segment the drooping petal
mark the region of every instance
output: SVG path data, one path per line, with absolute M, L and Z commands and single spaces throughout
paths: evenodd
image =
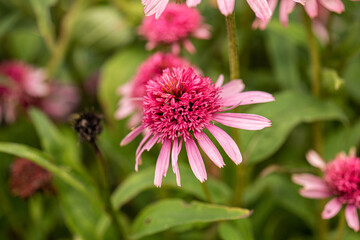
M 295 1 L 291 0 L 282 0 L 280 3 L 280 11 L 279 9 L 280 20 L 283 26 L 286 27 L 287 27 L 288 23 L 288 16 L 293 10 L 295 6 Z
M 115 113 L 115 118 L 120 120 L 121 119 L 125 118 L 131 114 L 134 110 L 134 106 L 132 105 L 130 100 L 128 99 L 122 99 L 119 103 L 119 107 Z
M 183 45 L 184 47 L 190 54 L 194 54 L 196 51 L 195 47 L 194 46 L 190 40 L 186 39 L 183 41 Z
M 216 147 L 206 134 L 202 132 L 195 132 L 194 134 L 200 146 L 206 154 L 218 167 L 222 168 L 225 164 L 222 157 L 220 153 Z
M 324 171 L 326 167 L 326 163 L 324 161 L 315 151 L 311 150 L 306 154 L 307 161 L 313 166 L 318 168 L 323 171 Z
M 173 141 L 172 156 L 171 154 L 172 163 L 172 167 L 174 174 L 175 172 L 177 184 L 179 186 L 181 186 L 180 178 L 180 174 L 178 165 L 177 160 L 178 162 L 178 156 L 181 150 L 182 142 L 182 138 L 180 139 L 180 143 L 178 143 L 178 138 L 175 138 Z
M 235 162 L 235 164 L 240 164 L 242 161 L 242 157 L 239 149 L 237 145 L 233 139 L 223 130 L 215 125 L 210 124 L 206 127 L 219 143 L 222 147 L 231 160 Z
M 154 185 L 157 187 L 161 187 L 162 179 L 164 175 L 165 177 L 168 169 L 170 155 L 171 145 L 171 140 L 167 139 L 165 139 L 159 155 L 157 160 L 155 172 Z
M 309 189 L 323 191 L 328 191 L 328 186 L 325 181 L 321 178 L 311 174 L 294 174 L 292 177 L 293 182 L 297 184 L 302 185 L 304 188 Z
M 262 116 L 254 114 L 234 113 L 217 113 L 213 115 L 213 120 L 218 122 L 224 125 L 237 128 L 248 130 L 258 130 L 271 126 L 271 121 L 268 119 Z
M 136 128 L 132 131 L 121 141 L 120 146 L 123 146 L 127 144 L 137 137 L 141 132 L 145 129 L 143 125 L 140 125 L 140 126 Z
M 143 1 L 143 5 L 145 5 L 144 12 L 146 16 L 150 16 L 154 14 L 155 14 L 155 18 L 158 19 L 163 11 L 164 11 L 169 1 L 170 0 L 151 0 L 149 1 Z
M 244 90 L 245 86 L 242 80 L 238 79 L 237 80 L 233 80 L 228 83 L 224 84 L 221 90 L 220 95 L 222 98 L 226 97 L 239 93 Z
M 234 10 L 235 0 L 217 0 L 218 7 L 221 13 L 225 16 L 227 16 L 231 14 Z
M 268 21 L 271 17 L 272 16 L 272 12 L 266 0 L 247 0 L 248 3 L 251 8 L 254 12 L 256 16 L 257 17 L 264 21 Z
M 207 178 L 207 174 L 205 168 L 205 166 L 200 153 L 196 145 L 196 144 L 192 138 L 190 138 L 185 141 L 185 145 L 187 153 L 190 166 L 194 174 L 199 180 L 200 182 L 204 182 Z
M 259 91 L 247 91 L 245 92 L 238 93 L 230 96 L 226 96 L 221 99 L 221 103 L 225 106 L 244 105 L 269 102 L 276 100 L 275 99 L 271 94 L 265 92 Z
M 218 78 L 215 84 L 216 87 L 221 87 L 223 84 L 224 80 L 224 76 L 222 73 Z
M 345 209 L 345 217 L 349 227 L 353 229 L 355 232 L 359 231 L 359 219 L 356 206 L 352 205 L 348 205 Z
M 299 193 L 304 197 L 315 199 L 320 199 L 327 198 L 332 196 L 332 193 L 328 190 L 310 189 L 302 188 L 304 189 L 300 189 Z
M 186 0 L 186 3 L 188 7 L 194 7 L 201 3 L 201 0 Z
M 269 18 L 267 21 L 264 21 L 258 18 L 256 18 L 253 23 L 252 26 L 253 29 L 259 28 L 260 30 L 264 30 L 268 24 L 270 20 Z M 278 1 L 276 0 L 269 0 L 268 3 L 269 6 L 272 12 L 274 12 L 275 9 Z
M 136 154 L 136 162 L 137 164 L 140 163 L 141 159 L 141 155 L 145 150 L 149 151 L 155 144 L 157 141 L 159 137 L 158 135 L 154 135 Z
M 141 150 L 146 141 L 148 140 L 151 135 L 151 132 L 150 132 L 146 134 L 140 143 L 136 151 L 136 157 L 138 154 Z M 140 164 L 140 158 L 136 158 L 135 170 L 136 172 L 138 171 L 138 167 Z
M 354 231 L 358 232 L 359 230 L 360 225 L 359 224 L 359 217 L 357 211 L 357 207 L 353 205 L 347 205 L 345 209 L 345 216 L 348 226 L 354 230 Z
M 341 0 L 320 0 L 321 5 L 323 6 L 330 11 L 334 12 L 339 14 L 343 12 L 345 9 L 344 5 Z
M 310 18 L 315 18 L 318 14 L 318 5 L 317 0 L 307 0 L 304 7 L 306 11 Z
M 322 213 L 322 218 L 325 219 L 329 219 L 335 216 L 341 209 L 342 205 L 340 201 L 336 198 L 335 198 L 331 200 L 326 204 Z

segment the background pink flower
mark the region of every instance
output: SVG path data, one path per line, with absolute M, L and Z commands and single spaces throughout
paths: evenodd
M 142 132 L 146 133 L 136 152 L 136 162 L 135 169 L 138 170 L 138 166 L 141 162 L 141 154 L 146 150 L 150 150 L 158 141 L 163 144 L 156 164 L 154 186 L 161 187 L 162 177 L 167 174 L 171 152 L 172 167 L 177 179 L 177 183 L 180 187 L 180 175 L 177 160 L 184 140 L 190 166 L 193 172 L 200 182 L 206 181 L 207 177 L 205 166 L 196 143 L 197 142 L 209 158 L 220 168 L 225 165 L 220 153 L 208 136 L 203 132 L 206 128 L 217 140 L 231 160 L 238 165 L 243 160 L 240 151 L 234 140 L 222 129 L 214 125 L 214 121 L 230 127 L 251 130 L 257 130 L 271 126 L 270 120 L 256 114 L 230 113 L 222 113 L 232 108 L 241 105 L 273 101 L 274 99 L 271 94 L 256 91 L 242 92 L 244 85 L 241 80 L 234 80 L 222 86 L 223 80 L 222 75 L 215 85 L 210 79 L 194 72 L 193 68 L 173 68 L 164 70 L 162 75 L 155 79 L 148 82 L 146 95 L 143 102 L 144 115 L 142 124 L 131 132 L 122 140 L 121 145 L 127 144 Z
M 326 204 L 322 213 L 322 218 L 327 219 L 334 217 L 341 209 L 342 205 L 346 205 L 345 210 L 345 217 L 349 227 L 357 231 L 359 230 L 359 220 L 357 210 L 360 206 L 360 158 L 355 157 L 355 153 L 351 153 L 348 157 L 345 153 L 338 154 L 332 162 L 325 163 L 317 153 L 311 150 L 307 155 L 307 159 L 310 164 L 320 169 L 324 174 L 323 178 L 310 174 L 297 174 L 293 175 L 293 181 L 304 187 L 300 190 L 300 194 L 305 197 L 318 199 L 331 197 L 332 199 Z
M 146 85 L 150 79 L 153 79 L 158 76 L 161 75 L 164 69 L 174 67 L 179 67 L 190 66 L 190 63 L 184 59 L 174 55 L 161 53 L 157 53 L 150 56 L 145 62 L 141 64 L 134 78 L 128 83 L 118 88 L 118 94 L 122 97 L 118 104 L 119 105 L 118 109 L 115 114 L 116 119 L 122 119 L 128 117 L 129 115 L 133 115 L 129 122 L 129 126 L 133 127 L 137 125 L 141 122 L 142 116 L 142 100 L 146 93 Z
M 157 46 L 163 44 L 171 45 L 172 52 L 177 55 L 180 51 L 180 45 L 182 44 L 188 52 L 193 53 L 195 52 L 195 48 L 188 38 L 193 37 L 201 39 L 208 39 L 210 36 L 209 27 L 203 23 L 202 15 L 195 9 L 189 8 L 185 5 L 177 4 L 168 4 L 161 17 L 157 19 L 153 17 L 145 17 L 139 29 L 139 34 L 149 41 L 146 45 L 147 50 L 151 50 Z

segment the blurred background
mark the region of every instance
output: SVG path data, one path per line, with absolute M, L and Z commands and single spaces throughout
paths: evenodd
M 0 64 L 18 62 L 20 71 L 29 71 L 22 63 L 43 71 L 45 81 L 51 83 L 51 93 L 16 109 L 16 118 L 5 119 L 7 99 L 1 84 L 6 80 L 0 77 L 0 117 L 0 151 L 14 154 L 0 154 L 0 239 L 25 239 L 29 240 L 54 239 L 116 239 L 109 218 L 105 217 L 101 195 L 97 189 L 97 181 L 100 177 L 94 151 L 89 143 L 79 140 L 70 123 L 78 111 L 89 110 L 102 115 L 103 130 L 97 142 L 107 161 L 113 203 L 121 213 L 121 220 L 128 230 L 131 238 L 152 239 L 236 239 L 286 240 L 319 239 L 318 220 L 324 202 L 302 198 L 298 193 L 299 187 L 291 181 L 291 174 L 303 172 L 318 173 L 306 162 L 305 153 L 314 148 L 313 122 L 322 122 L 321 154 L 326 161 L 331 160 L 340 151 L 348 152 L 351 147 L 359 148 L 360 138 L 360 3 L 344 0 L 345 10 L 341 15 L 331 13 L 324 19 L 316 19 L 312 21 L 321 63 L 321 98 L 313 97 L 311 91 L 311 66 L 303 7 L 297 4 L 286 28 L 279 21 L 277 9 L 265 30 L 256 30 L 251 27 L 255 17 L 245 0 L 236 0 L 235 10 L 240 60 L 240 75 L 247 89 L 271 92 L 276 97 L 276 102 L 236 108 L 238 112 L 256 113 L 272 120 L 272 127 L 259 131 L 239 130 L 240 148 L 246 162 L 237 167 L 224 153 L 225 168 L 219 169 L 209 161 L 205 163 L 209 174 L 208 185 L 214 203 L 254 210 L 250 217 L 234 221 L 227 213 L 208 221 L 186 221 L 156 230 L 146 228 L 142 220 L 154 213 L 147 207 L 159 201 L 178 198 L 189 202 L 193 200 L 206 202 L 206 195 L 188 165 L 185 150 L 181 153 L 179 161 L 183 187 L 177 187 L 174 175 L 170 169 L 161 189 L 153 185 L 154 168 L 160 147 L 143 154 L 143 163 L 138 173 L 134 171 L 136 149 L 140 140 L 133 141 L 125 147 L 120 147 L 119 143 L 129 131 L 126 120 L 115 120 L 114 115 L 120 97 L 115 89 L 131 80 L 140 64 L 154 52 L 145 50 L 146 41 L 137 34 L 144 15 L 141 0 L 28 0 L 0 0 Z M 206 24 L 210 25 L 211 38 L 207 40 L 191 39 L 196 49 L 195 55 L 182 50 L 180 54 L 214 81 L 222 74 L 229 80 L 228 44 L 224 16 L 219 13 L 215 0 L 203 0 L 198 8 Z M 335 239 L 338 216 L 327 222 L 326 239 Z M 18 159 L 32 158 L 40 165 L 50 160 L 51 174 Z M 344 240 L 360 239 L 360 235 L 345 227 Z M 155 213 L 159 226 L 165 226 L 168 220 L 162 213 Z M 32 149 L 8 147 L 4 142 L 17 143 Z M 39 181 L 33 186 L 29 185 L 34 179 Z

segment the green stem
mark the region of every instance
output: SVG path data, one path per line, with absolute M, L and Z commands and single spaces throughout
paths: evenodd
M 118 217 L 118 213 L 116 212 L 115 208 L 111 202 L 111 198 L 110 194 L 109 185 L 108 175 L 106 162 L 104 157 L 101 151 L 98 147 L 96 143 L 97 142 L 93 142 L 91 143 L 94 149 L 96 154 L 96 158 L 99 166 L 101 178 L 101 186 L 103 198 L 105 205 L 105 209 L 106 211 L 109 215 L 113 223 L 116 235 L 117 235 L 117 239 L 128 239 L 127 237 L 127 233 L 126 229 L 121 222 Z
M 238 41 L 236 33 L 235 13 L 233 13 L 225 17 L 226 19 L 226 24 L 228 40 L 229 48 L 229 54 L 230 74 L 230 80 L 237 79 L 240 77 L 239 59 L 238 48 Z
M 62 22 L 61 29 L 58 41 L 53 49 L 52 55 L 48 63 L 47 67 L 48 79 L 50 80 L 54 75 L 61 64 L 63 60 L 64 56 L 67 51 L 68 45 L 70 41 L 73 28 L 75 22 L 77 18 L 78 13 L 81 11 L 85 4 L 86 0 L 79 0 L 74 2 L 69 11 L 65 16 Z
M 311 72 L 311 83 L 312 93 L 315 97 L 320 98 L 321 96 L 321 92 L 320 88 L 321 84 L 321 63 L 318 45 L 316 38 L 312 30 L 312 24 L 311 20 L 304 10 L 304 24 L 307 36 L 308 46 L 310 58 Z M 322 126 L 321 122 L 314 122 L 312 125 L 313 140 L 314 148 L 321 156 L 323 152 L 323 143 Z M 321 218 L 321 212 L 325 204 L 325 201 L 320 201 L 318 208 L 318 239 L 323 240 L 327 240 L 327 222 Z
M 339 213 L 339 218 L 338 222 L 337 231 L 336 240 L 341 240 L 343 239 L 343 235 L 345 227 L 345 218 L 344 211 L 341 211 L 340 215 Z
M 213 203 L 213 200 L 211 196 L 210 192 L 206 183 L 207 182 L 202 182 L 204 183 L 201 183 L 203 190 L 206 196 L 207 200 L 209 203 Z

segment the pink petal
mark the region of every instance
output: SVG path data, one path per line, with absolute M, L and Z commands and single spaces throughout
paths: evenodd
M 280 11 L 279 9 L 280 20 L 283 26 L 286 27 L 287 27 L 288 23 L 288 15 L 292 12 L 294 8 L 296 3 L 292 0 L 282 0 L 280 4 Z
M 326 204 L 322 213 L 322 218 L 325 219 L 329 219 L 335 216 L 341 209 L 342 205 L 338 199 L 336 198 L 335 198 L 331 200 Z
M 186 39 L 183 41 L 184 48 L 191 54 L 193 54 L 197 51 L 196 50 L 194 46 L 190 40 Z
M 328 9 L 328 10 L 339 14 L 343 12 L 345 9 L 345 8 L 341 0 L 319 0 L 322 6 L 323 6 Z
M 188 7 L 194 7 L 198 5 L 201 1 L 202 0 L 186 0 L 186 3 Z
M 231 14 L 234 10 L 235 0 L 217 0 L 218 7 L 221 13 L 225 16 L 227 16 Z
M 177 161 L 178 161 L 178 156 L 181 150 L 182 142 L 182 138 L 180 139 L 180 143 L 178 143 L 178 138 L 175 138 L 173 142 L 172 154 L 171 159 L 172 157 L 172 167 L 174 174 L 175 172 L 177 184 L 179 186 L 181 186 L 180 178 L 180 174 Z
M 292 177 L 293 182 L 297 184 L 301 185 L 306 189 L 316 190 L 323 191 L 329 191 L 328 185 L 326 183 L 323 179 L 314 175 L 310 174 L 294 174 Z
M 272 12 L 266 0 L 247 0 L 248 3 L 251 8 L 254 12 L 256 16 L 257 17 L 264 21 L 268 21 L 271 17 L 272 16 Z
M 234 113 L 217 113 L 213 115 L 213 120 L 218 122 L 224 125 L 237 128 L 248 130 L 258 130 L 271 126 L 271 121 L 268 119 L 259 115 L 254 114 Z
M 140 125 L 140 126 L 136 128 L 132 131 L 121 141 L 120 146 L 123 146 L 127 144 L 137 137 L 145 128 L 144 129 L 143 125 Z
M 216 139 L 222 147 L 231 160 L 235 162 L 235 164 L 240 164 L 242 161 L 242 157 L 239 149 L 237 145 L 233 139 L 224 131 L 218 127 L 214 125 L 211 124 L 207 126 L 207 128 L 210 132 Z
M 168 169 L 170 155 L 171 145 L 171 140 L 167 139 L 164 142 L 157 160 L 155 172 L 154 185 L 157 187 L 161 187 L 162 179 L 164 175 L 165 177 Z
M 225 106 L 231 106 L 235 105 L 239 106 L 240 105 L 244 105 L 269 102 L 274 101 L 275 101 L 274 97 L 270 94 L 265 92 L 259 91 L 246 91 L 248 92 L 243 92 L 229 96 L 226 96 L 221 99 L 221 103 Z
M 245 86 L 242 80 L 238 79 L 237 80 L 233 80 L 228 83 L 225 84 L 222 88 L 220 94 L 220 96 L 224 98 L 229 96 L 232 95 L 239 93 L 244 90 Z
M 345 209 L 345 217 L 349 227 L 352 228 L 355 232 L 359 231 L 359 219 L 356 206 L 352 205 L 347 205 L 347 207 Z
M 209 39 L 211 36 L 209 29 L 210 29 L 210 26 L 203 24 L 205 25 L 201 26 L 193 32 L 192 36 L 196 37 L 194 38 L 205 39 Z
M 138 164 L 141 160 L 141 154 L 146 150 L 148 151 L 154 146 L 158 139 L 159 138 L 158 135 L 154 135 L 136 154 L 136 164 Z M 137 169 L 137 166 L 136 167 Z
M 221 87 L 224 81 L 224 76 L 222 73 L 218 78 L 215 84 L 216 87 Z
M 260 30 L 264 30 L 268 24 L 270 20 L 269 18 L 267 21 L 264 21 L 258 18 L 256 18 L 253 23 L 252 26 L 253 29 L 259 28 Z M 276 6 L 278 1 L 276 0 L 269 0 L 268 3 L 269 6 L 272 12 L 275 10 Z
M 189 161 L 190 166 L 193 172 L 200 182 L 204 182 L 207 178 L 207 174 L 205 168 L 204 163 L 202 159 L 201 155 L 196 145 L 196 144 L 192 138 L 190 138 L 185 141 L 185 145 Z
M 304 7 L 306 11 L 310 18 L 315 18 L 318 14 L 318 7 L 317 0 L 307 0 Z
M 120 120 L 121 119 L 125 118 L 129 115 L 134 111 L 134 107 L 130 100 L 128 99 L 123 99 L 119 102 L 119 106 L 116 112 L 115 113 L 115 118 Z
M 136 151 L 136 156 L 138 155 L 146 141 L 148 140 L 151 135 L 151 133 L 150 132 L 146 134 L 140 143 Z M 136 172 L 138 171 L 138 167 L 140 163 L 140 158 L 136 158 L 135 170 Z
M 302 195 L 304 197 L 316 199 L 320 199 L 327 198 L 332 196 L 332 193 L 330 191 L 326 190 L 312 189 L 308 189 L 304 188 L 299 190 L 301 196 Z
M 143 1 L 143 5 L 145 5 L 144 11 L 146 16 L 150 16 L 154 14 L 155 14 L 155 17 L 157 20 L 165 9 L 169 1 L 170 0 L 152 0 L 150 1 Z
M 323 160 L 315 151 L 311 150 L 306 154 L 307 161 L 311 164 L 311 165 L 320 169 L 323 171 L 324 171 L 326 167 L 326 163 Z
M 205 133 L 201 132 L 194 132 L 194 134 L 200 146 L 206 154 L 218 167 L 222 168 L 225 164 L 223 161 L 223 159 L 220 153 L 216 147 L 213 143 L 208 137 Z

